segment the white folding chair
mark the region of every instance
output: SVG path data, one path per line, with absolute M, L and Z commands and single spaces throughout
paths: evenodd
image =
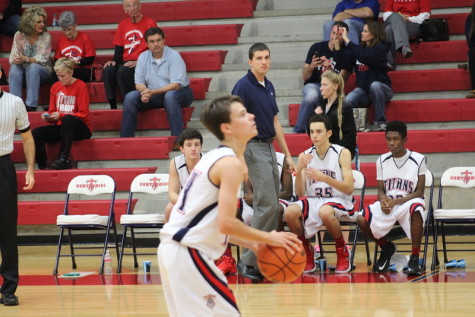
M 360 171 L 356 170 L 352 170 L 354 181 L 354 190 L 355 196 L 359 196 L 359 203 L 354 205 L 354 214 L 350 217 L 345 217 L 340 219 L 340 224 L 344 226 L 353 226 L 355 229 L 348 229 L 348 231 L 354 231 L 354 234 L 352 244 L 352 249 L 350 261 L 353 267 L 358 235 L 359 230 L 357 225 L 356 220 L 357 213 L 363 209 L 364 205 L 364 200 L 366 185 L 365 176 Z M 367 261 L 367 265 L 371 265 L 371 259 L 369 250 L 369 246 L 367 238 L 365 236 L 365 241 Z M 320 247 L 320 252 L 323 257 L 323 245 L 320 234 L 317 234 L 318 240 Z
M 466 244 L 472 242 L 447 242 L 444 227 L 449 224 L 465 224 L 469 223 L 473 224 L 475 221 L 475 208 L 470 208 L 475 206 L 474 200 L 475 176 L 475 166 L 470 167 L 453 167 L 446 170 L 442 175 L 438 198 L 437 209 L 435 209 L 433 214 L 434 220 L 434 245 L 433 258 L 431 268 L 435 270 L 435 266 L 439 264 L 438 257 L 437 239 L 438 241 L 439 230 L 441 231 L 444 256 L 444 263 L 449 263 L 447 252 L 458 252 L 475 251 L 475 249 L 457 249 L 447 250 L 447 244 Z M 443 207 L 450 203 L 452 208 Z
M 70 182 L 68 186 L 63 214 L 57 216 L 57 226 L 61 229 L 58 243 L 55 266 L 52 274 L 57 275 L 59 261 L 60 257 L 71 257 L 73 270 L 77 268 L 75 257 L 80 256 L 101 256 L 102 258 L 99 274 L 103 274 L 104 264 L 104 258 L 109 242 L 110 230 L 113 229 L 113 234 L 116 251 L 118 256 L 118 248 L 116 228 L 114 214 L 114 206 L 116 189 L 114 180 L 109 175 L 81 175 L 73 178 Z M 71 195 L 78 195 L 78 200 L 82 196 L 94 196 L 102 194 L 107 195 L 107 210 L 95 210 L 94 213 L 81 211 L 74 211 L 70 208 L 71 200 Z M 89 230 L 94 231 L 101 230 L 105 231 L 103 246 L 74 246 L 73 233 L 76 230 L 85 231 Z M 69 239 L 70 250 L 71 254 L 61 254 L 61 250 L 65 230 L 67 230 Z M 75 254 L 74 249 L 97 249 L 102 248 L 102 254 Z
M 425 174 L 425 200 L 426 202 L 425 207 L 427 211 L 427 217 L 423 231 L 423 236 L 424 242 L 420 244 L 423 246 L 422 253 L 423 253 L 423 257 L 420 263 L 421 270 L 425 271 L 426 267 L 428 244 L 430 227 L 432 226 L 433 222 L 433 216 L 432 218 L 433 210 L 433 200 L 434 182 L 433 175 L 431 171 L 427 170 Z M 374 260 L 376 264 L 379 246 L 375 244 Z M 398 246 L 411 245 L 413 244 L 410 242 L 408 243 L 398 243 Z M 400 253 L 402 250 L 399 250 Z
M 133 194 L 140 193 L 151 195 L 155 195 L 168 192 L 169 174 L 140 174 L 132 181 L 127 206 L 127 214 L 122 215 L 120 219 L 120 224 L 124 227 L 117 271 L 117 273 L 121 273 L 123 256 L 126 255 L 134 255 L 134 268 L 138 267 L 137 255 L 156 255 L 156 253 L 138 253 L 136 249 L 135 234 L 134 229 L 139 228 L 153 228 L 157 229 L 162 228 L 165 220 L 164 214 L 154 213 L 144 213 L 134 208 Z M 124 253 L 125 245 L 125 241 L 127 236 L 127 232 L 130 227 L 132 253 Z

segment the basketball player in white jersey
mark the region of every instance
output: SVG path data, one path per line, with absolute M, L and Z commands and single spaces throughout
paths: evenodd
M 377 161 L 378 201 L 364 209 L 357 217 L 357 222 L 361 229 L 368 237 L 373 239 L 382 249 L 381 255 L 372 269 L 377 272 L 383 272 L 388 270 L 391 257 L 396 251 L 396 247 L 393 243 L 386 240 L 385 236 L 391 229 L 397 221 L 405 232 L 408 238 L 412 240 L 412 252 L 407 268 L 404 272 L 412 276 L 417 276 L 422 274 L 419 264 L 419 257 L 424 221 L 426 217 L 424 198 L 424 194 L 426 166 L 426 159 L 423 155 L 405 148 L 407 140 L 407 127 L 405 123 L 400 121 L 392 121 L 387 124 L 385 135 L 390 152 L 380 156 Z
M 158 248 L 158 260 L 163 288 L 170 316 L 240 316 L 235 299 L 224 275 L 215 265 L 214 260 L 218 259 L 224 251 L 228 241 L 256 251 L 265 244 L 282 247 L 294 254 L 301 246 L 299 239 L 291 232 L 261 231 L 247 226 L 236 218 L 236 203 L 240 185 L 244 179 L 247 169 L 244 163 L 243 155 L 248 141 L 258 134 L 253 114 L 248 113 L 238 96 L 226 96 L 215 99 L 201 110 L 201 121 L 221 142 L 220 146 L 204 155 L 193 170 L 172 211 L 168 222 L 164 226 L 160 233 L 161 242 Z
M 353 195 L 354 183 L 351 165 L 351 154 L 349 150 L 338 145 L 330 143 L 329 139 L 332 133 L 331 121 L 324 115 L 314 115 L 309 120 L 309 133 L 313 146 L 299 155 L 295 183 L 295 191 L 298 196 L 307 196 L 307 198 L 291 204 L 286 208 L 284 215 L 288 226 L 291 231 L 299 236 L 307 253 L 307 262 L 304 272 L 309 273 L 316 271 L 316 265 L 314 261 L 314 250 L 308 239 L 316 234 L 323 224 L 335 240 L 337 258 L 336 273 L 348 273 L 352 268 L 349 260 L 350 254 L 343 237 L 339 220 L 340 218 L 352 216 L 354 212 L 353 207 Z
M 177 143 L 179 144 L 179 148 L 182 154 L 175 157 L 170 160 L 169 169 L 169 187 L 168 192 L 169 202 L 165 209 L 165 222 L 167 222 L 171 211 L 178 198 L 179 193 L 185 184 L 191 172 L 200 159 L 202 155 L 201 151 L 203 140 L 202 134 L 198 130 L 190 128 L 186 128 L 177 139 Z

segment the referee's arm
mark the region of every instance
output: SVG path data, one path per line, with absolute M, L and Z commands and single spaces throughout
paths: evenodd
M 22 138 L 23 148 L 26 160 L 27 166 L 27 172 L 25 176 L 25 187 L 23 187 L 23 190 L 31 190 L 35 184 L 34 173 L 35 151 L 35 145 L 33 137 L 30 128 L 26 131 L 22 132 L 20 130 L 20 134 Z

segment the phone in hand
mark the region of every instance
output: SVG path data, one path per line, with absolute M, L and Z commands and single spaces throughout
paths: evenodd
M 48 113 L 44 113 L 44 114 L 41 115 L 46 118 L 52 116 Z
M 319 52 L 317 51 L 315 51 L 313 55 L 317 60 L 319 57 Z

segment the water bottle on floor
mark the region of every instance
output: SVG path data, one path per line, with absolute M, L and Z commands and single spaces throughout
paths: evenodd
M 398 272 L 402 272 L 405 266 L 406 267 L 408 264 L 408 259 L 405 255 L 396 252 L 391 258 L 390 263 L 390 270 Z
M 104 274 L 107 275 L 112 275 L 112 259 L 109 251 L 107 248 L 106 253 L 104 259 Z

